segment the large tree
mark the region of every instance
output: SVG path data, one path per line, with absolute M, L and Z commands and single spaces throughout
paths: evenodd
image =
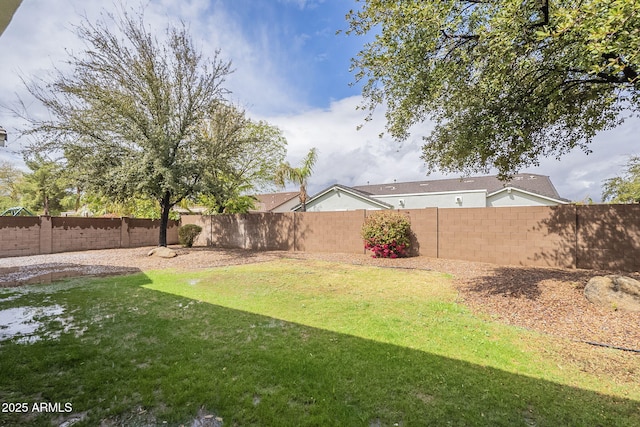
M 380 104 L 386 105 L 387 129 L 398 140 L 406 139 L 412 126 L 427 119 L 434 120 L 435 130 L 424 138 L 423 157 L 429 167 L 449 172 L 485 172 L 494 166 L 504 178 L 524 167 L 537 164 L 541 156 L 560 156 L 577 146 L 586 151 L 596 132 L 619 125 L 623 110 L 638 111 L 640 96 L 638 69 L 640 62 L 640 2 L 634 0 L 363 0 L 361 9 L 348 13 L 349 33 L 360 35 L 371 33 L 374 37 L 353 60 L 357 80 L 363 82 L 364 107 L 372 110 Z
M 202 124 L 215 118 L 219 123 L 225 120 L 219 114 L 228 109 L 223 84 L 230 71 L 230 63 L 220 59 L 218 50 L 208 59 L 196 48 L 185 26 L 167 26 L 166 33 L 157 37 L 148 32 L 144 22 L 144 14 L 122 10 L 116 15 L 105 13 L 102 19 L 94 23 L 86 20 L 75 29 L 85 44 L 84 50 L 70 54 L 69 63 L 72 72 L 56 70 L 52 80 L 27 83 L 28 90 L 49 110 L 46 119 L 30 118 L 31 125 L 27 132 L 39 136 L 31 150 L 63 151 L 69 160 L 69 167 L 81 170 L 82 186 L 85 190 L 124 200 L 134 196 L 146 197 L 157 200 L 161 209 L 159 245 L 167 246 L 166 232 L 170 209 L 185 198 L 208 190 L 203 178 L 211 167 L 221 167 L 236 156 L 239 147 L 232 142 L 203 137 Z

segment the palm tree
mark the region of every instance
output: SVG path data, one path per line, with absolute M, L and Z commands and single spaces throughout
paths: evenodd
M 314 146 L 309 152 L 302 162 L 301 166 L 296 168 L 291 166 L 288 162 L 282 163 L 275 173 L 275 183 L 284 188 L 287 182 L 291 182 L 300 186 L 300 190 L 299 197 L 303 212 L 306 212 L 306 203 L 308 196 L 306 191 L 307 181 L 308 177 L 312 174 L 312 169 L 317 159 L 318 151 Z

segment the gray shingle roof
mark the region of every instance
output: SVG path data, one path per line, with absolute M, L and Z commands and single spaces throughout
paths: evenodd
M 501 181 L 495 176 L 485 176 L 406 182 L 357 186 L 351 187 L 365 194 L 372 196 L 403 194 L 414 194 L 438 192 L 478 190 L 485 190 L 490 194 L 509 186 L 533 193 L 559 200 L 566 200 L 561 198 L 548 176 L 533 174 L 517 174 L 508 182 Z

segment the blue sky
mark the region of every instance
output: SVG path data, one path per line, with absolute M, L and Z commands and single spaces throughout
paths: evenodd
M 371 121 L 358 131 L 357 126 L 364 123 L 365 112 L 355 108 L 362 103 L 359 85 L 351 86 L 355 77 L 349 72 L 350 60 L 367 40 L 335 33 L 346 28 L 345 13 L 359 5 L 352 0 L 147 0 L 145 18 L 151 30 L 160 32 L 170 22 L 184 21 L 189 27 L 194 40 L 206 56 L 220 48 L 222 57 L 232 61 L 235 72 L 228 78 L 227 87 L 232 91 L 231 98 L 245 107 L 252 118 L 266 120 L 281 128 L 288 141 L 288 160 L 295 164 L 313 147 L 318 147 L 320 154 L 315 172 L 310 181 L 310 192 L 314 193 L 336 182 L 346 185 L 445 178 L 435 170 L 429 177 L 420 157 L 421 136 L 427 134 L 433 126 L 428 122 L 416 126 L 408 140 L 400 144 L 379 135 L 384 129 L 384 108 L 378 108 Z M 24 0 L 0 40 L 0 50 L 3 56 L 0 72 L 0 100 L 2 104 L 13 103 L 18 95 L 26 99 L 31 114 L 44 114 L 39 106 L 29 101 L 18 76 L 42 77 L 54 66 L 64 67 L 67 50 L 80 50 L 81 44 L 69 29 L 81 21 L 81 13 L 95 20 L 103 9 L 114 10 L 114 2 L 95 0 Z M 522 171 L 549 175 L 561 196 L 578 201 L 589 197 L 600 200 L 602 180 L 619 174 L 628 156 L 637 153 L 640 119 L 631 119 L 621 127 L 598 135 L 589 156 L 578 151 L 560 159 L 541 159 L 541 166 Z M 0 148 L 0 160 L 8 160 L 24 168 L 19 152 L 21 145 L 14 135 L 21 122 L 4 109 L 0 109 L 0 124 L 8 130 L 11 139 L 8 147 Z
M 290 105 L 277 105 L 264 113 L 296 113 L 296 105 L 320 108 L 329 108 L 331 100 L 336 100 L 359 94 L 358 88 L 349 87 L 354 78 L 349 71 L 350 59 L 358 50 L 360 44 L 358 39 L 344 35 L 336 35 L 337 30 L 346 28 L 345 15 L 349 2 L 342 0 L 328 0 L 321 2 L 285 1 L 226 0 L 221 2 L 231 18 L 240 25 L 243 34 L 251 45 L 260 50 L 260 54 L 280 76 L 281 81 L 296 95 L 298 103 Z M 228 52 L 232 57 L 234 52 Z M 259 110 L 262 106 L 256 105 Z

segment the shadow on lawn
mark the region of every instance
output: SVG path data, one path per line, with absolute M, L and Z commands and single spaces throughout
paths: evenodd
M 0 396 L 11 396 L 13 401 L 29 400 L 39 390 L 46 390 L 46 400 L 72 401 L 74 412 L 86 413 L 86 425 L 131 421 L 132 413 L 138 413 L 150 425 L 167 421 L 168 425 L 188 423 L 203 407 L 214 412 L 229 425 L 293 426 L 316 425 L 410 426 L 417 425 L 557 426 L 640 425 L 637 401 L 614 397 L 407 348 L 275 319 L 267 316 L 228 308 L 145 288 L 151 280 L 143 274 L 123 280 L 110 280 L 108 288 L 102 289 L 98 281 L 76 292 L 75 299 L 92 298 L 92 304 L 81 309 L 89 311 L 96 307 L 111 312 L 112 318 L 94 324 L 79 338 L 68 337 L 57 344 L 37 343 L 30 347 L 13 345 L 0 348 L 0 369 L 7 377 L 0 386 Z M 18 414 L 0 414 L 0 425 L 19 425 L 24 419 Z M 44 425 L 60 418 L 59 414 L 31 415 Z M 35 350 L 45 347 L 47 360 L 37 359 Z M 76 382 L 70 387 L 62 388 L 70 378 Z M 25 372 L 31 376 L 28 386 L 24 385 Z M 11 363 L 16 360 L 21 360 L 19 367 Z M 73 316 L 80 317 L 79 307 Z

